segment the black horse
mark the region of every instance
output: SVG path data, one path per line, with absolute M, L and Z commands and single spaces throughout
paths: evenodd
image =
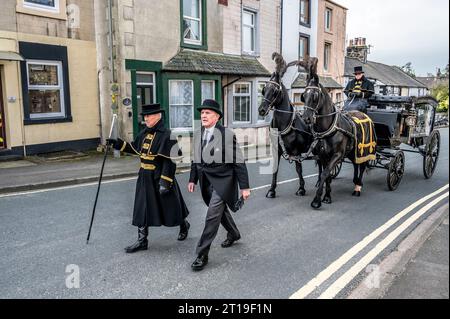
M 352 195 L 360 197 L 363 184 L 362 179 L 367 166 L 367 162 L 356 164 L 356 151 L 357 145 L 355 137 L 356 131 L 356 127 L 350 118 L 336 109 L 329 95 L 324 88 L 319 82 L 319 78 L 317 74 L 317 58 L 309 58 L 298 63 L 309 72 L 307 80 L 307 86 L 302 97 L 306 109 L 303 115 L 306 124 L 311 125 L 311 130 L 318 142 L 316 147 L 319 160 L 323 168 L 318 185 L 318 189 L 311 206 L 316 209 L 320 208 L 322 202 L 329 204 L 332 202 L 331 193 L 332 172 L 346 157 L 351 160 L 354 166 L 354 178 L 355 190 Z M 360 112 L 352 112 L 352 117 L 358 117 Z M 326 191 L 322 201 L 323 187 L 326 183 Z
M 277 178 L 281 156 L 284 155 L 288 159 L 295 161 L 297 174 L 298 174 L 300 183 L 298 191 L 296 193 L 297 197 L 306 195 L 305 182 L 302 173 L 301 155 L 308 152 L 313 141 L 313 137 L 309 127 L 303 120 L 295 110 L 290 101 L 288 93 L 282 82 L 282 77 L 290 66 L 298 65 L 298 61 L 286 64 L 282 56 L 275 52 L 272 57 L 275 60 L 277 67 L 271 78 L 265 86 L 262 93 L 264 98 L 259 108 L 259 114 L 266 117 L 272 109 L 275 112 L 271 124 L 271 131 L 276 129 L 278 133 L 272 133 L 277 139 L 273 141 L 272 146 L 278 145 L 278 160 L 276 169 L 273 175 L 271 187 L 265 197 L 272 198 L 276 197 Z

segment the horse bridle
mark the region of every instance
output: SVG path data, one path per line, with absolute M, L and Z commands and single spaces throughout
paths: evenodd
M 318 114 L 318 108 L 321 102 L 322 92 L 321 88 L 318 86 L 309 86 L 305 88 L 305 94 L 307 90 L 317 90 L 319 93 L 319 98 L 315 107 L 314 108 L 306 105 L 304 106 L 306 109 L 310 109 L 313 113 L 313 124 L 315 124 L 317 119 L 320 118 L 326 117 L 333 116 L 338 113 L 337 109 L 335 107 L 335 111 L 331 113 L 322 115 L 320 114 Z
M 265 97 L 263 98 L 265 102 L 269 103 L 269 106 L 264 116 L 264 117 L 268 115 L 274 108 L 275 104 L 278 100 L 282 92 L 282 88 L 281 84 L 271 80 L 266 83 L 270 83 L 275 85 L 278 87 L 276 97 L 271 101 L 265 98 Z

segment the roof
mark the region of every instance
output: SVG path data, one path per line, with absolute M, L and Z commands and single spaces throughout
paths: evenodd
M 256 58 L 250 57 L 231 55 L 216 53 L 189 50 L 183 49 L 166 64 L 163 68 L 164 71 L 191 72 L 213 74 L 228 75 L 251 76 L 270 76 L 271 74 Z
M 429 89 L 431 89 L 441 84 L 448 84 L 449 80 L 448 77 L 439 77 L 434 76 L 430 77 L 416 77 L 416 81 L 417 80 L 422 83 Z
M 341 89 L 343 88 L 340 84 L 330 77 L 327 77 L 319 76 L 319 81 L 325 88 L 330 89 Z M 300 73 L 294 82 L 291 87 L 294 88 L 305 88 L 307 85 L 307 74 L 305 73 Z
M 329 0 L 325 0 L 328 2 L 335 5 L 340 7 L 346 10 L 347 10 L 349 9 L 344 6 L 340 4 L 335 1 Z
M 397 67 L 371 61 L 367 61 L 367 63 L 364 63 L 357 59 L 353 58 L 345 57 L 345 76 L 353 77 L 354 67 L 358 66 L 362 66 L 364 70 L 365 74 L 367 78 L 375 79 L 389 86 L 393 86 L 415 88 L 427 88 L 424 84 L 418 81 L 407 74 Z
M 0 51 L 0 60 L 15 61 L 25 61 L 25 60 L 19 53 L 8 51 Z

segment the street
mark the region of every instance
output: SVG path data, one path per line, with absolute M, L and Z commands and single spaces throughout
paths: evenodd
M 265 198 L 272 175 L 259 175 L 260 163 L 248 164 L 251 185 L 254 189 L 251 198 L 234 217 L 243 238 L 232 247 L 225 249 L 220 246 L 226 235 L 222 227 L 209 253 L 209 263 L 202 272 L 196 273 L 189 268 L 195 257 L 195 247 L 203 229 L 206 210 L 198 188 L 194 194 L 187 194 L 188 173 L 176 175 L 190 212 L 189 220 L 191 224 L 188 240 L 177 242 L 178 228 L 150 228 L 149 250 L 133 254 L 125 254 L 123 248 L 136 240 L 138 230 L 131 225 L 135 185 L 134 178 L 106 182 L 102 186 L 90 243 L 86 246 L 86 238 L 97 185 L 91 184 L 12 195 L 0 195 L 0 298 L 251 298 L 343 298 L 360 282 L 366 268 L 362 263 L 362 271 L 353 271 L 349 281 L 337 281 L 384 240 L 385 245 L 368 262 L 375 264 L 392 251 L 400 241 L 437 207 L 447 202 L 449 175 L 448 166 L 449 128 L 441 130 L 441 151 L 438 166 L 431 180 L 424 180 L 422 169 L 422 157 L 418 154 L 406 153 L 406 171 L 399 188 L 394 192 L 387 191 L 385 170 L 373 169 L 365 176 L 362 198 L 351 197 L 353 167 L 345 163 L 339 177 L 332 184 L 332 205 L 323 205 L 320 210 L 313 210 L 310 205 L 314 195 L 317 170 L 312 161 L 304 162 L 307 194 L 304 198 L 295 196 L 298 186 L 294 165 L 282 161 L 276 200 Z M 80 271 L 80 287 L 71 289 L 66 286 L 67 265 L 77 265 Z M 421 209 L 423 213 L 392 240 L 388 238 L 389 234 Z M 370 241 L 363 240 L 402 211 L 406 213 Z M 310 281 L 325 270 L 327 275 L 316 284 Z M 344 255 L 349 257 L 338 266 L 328 267 Z M 359 243 L 361 248 L 353 254 L 345 254 Z M 408 207 L 427 196 L 423 201 L 405 212 Z

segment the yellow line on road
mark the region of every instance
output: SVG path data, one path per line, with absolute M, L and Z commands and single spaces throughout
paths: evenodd
M 290 297 L 290 299 L 301 299 L 305 298 L 318 288 L 322 284 L 338 271 L 342 267 L 361 251 L 388 229 L 413 210 L 435 196 L 448 189 L 449 185 L 449 184 L 415 202 L 397 214 L 387 222 L 374 231 L 360 242 L 355 245 L 343 255 L 331 264 L 324 270 L 311 280 L 304 286 Z

